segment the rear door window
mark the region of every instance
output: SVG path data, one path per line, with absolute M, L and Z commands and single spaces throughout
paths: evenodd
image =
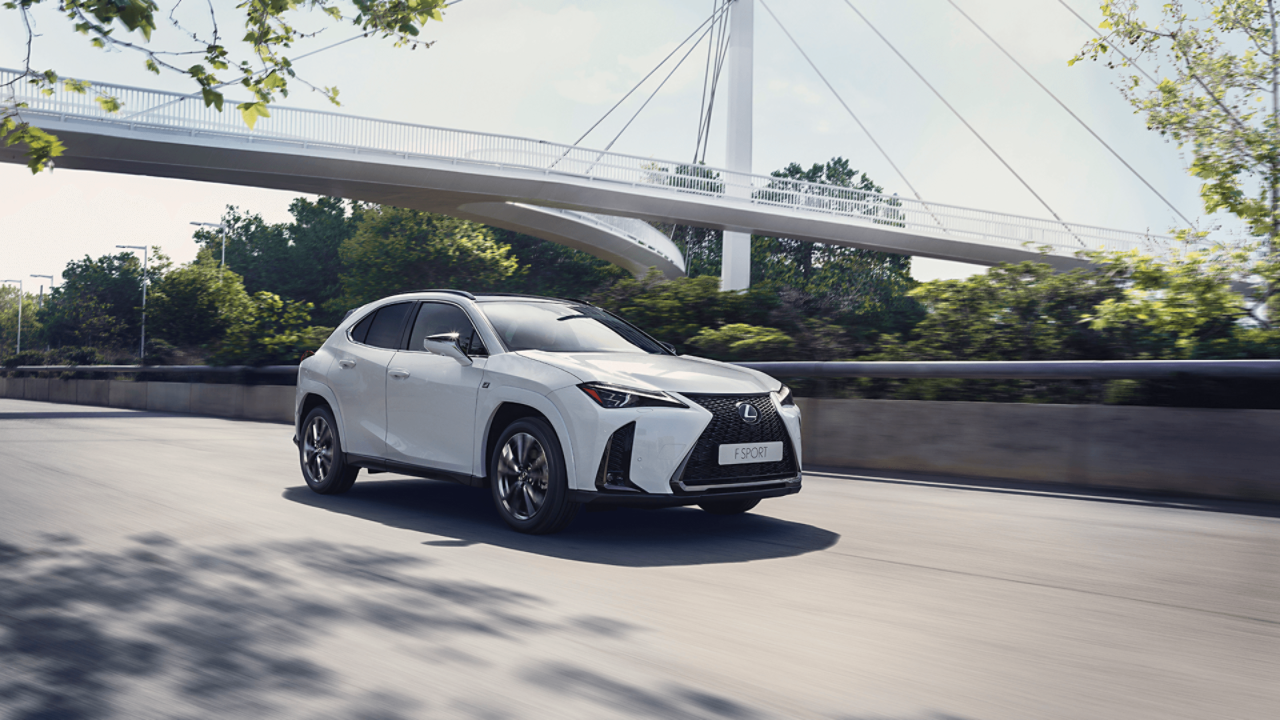
M 364 344 L 382 348 L 395 349 L 402 349 L 401 345 L 406 321 L 414 304 L 409 302 L 388 305 L 381 308 L 373 315 L 364 340 Z M 370 320 L 366 317 L 357 327 Z M 353 339 L 357 338 L 353 330 Z

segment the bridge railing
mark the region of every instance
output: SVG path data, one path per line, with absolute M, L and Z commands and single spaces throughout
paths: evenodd
M 852 221 L 1007 247 L 1044 247 L 1054 254 L 1070 255 L 1082 250 L 1158 250 L 1172 238 L 1163 233 L 1125 231 L 973 209 L 872 192 L 761 175 L 734 173 L 721 169 L 583 148 L 526 138 L 365 118 L 338 113 L 270 106 L 271 117 L 260 118 L 253 130 L 245 125 L 229 99 L 224 113 L 205 106 L 201 97 L 98 82 L 89 93 L 77 93 L 58 85 L 47 97 L 20 79 L 19 71 L 0 69 L 0 84 L 14 81 L 12 101 L 27 103 L 24 113 L 69 122 L 99 122 L 140 130 L 223 137 L 364 154 L 377 154 L 524 170 L 628 184 L 662 192 L 713 197 L 726 204 L 743 203 L 805 214 L 820 214 Z M 94 91 L 108 94 L 120 100 L 123 109 L 111 114 L 98 104 Z

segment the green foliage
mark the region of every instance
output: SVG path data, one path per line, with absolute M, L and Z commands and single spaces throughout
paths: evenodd
M 624 278 L 591 297 L 594 303 L 621 315 L 658 339 L 673 344 L 681 354 L 690 351 L 689 340 L 706 328 L 717 328 L 730 323 L 765 324 L 769 314 L 778 304 L 776 294 L 766 289 L 754 288 L 744 293 L 720 292 L 718 278 L 710 276 L 665 280 L 657 270 L 651 270 L 643 279 Z
M 0 106 L 0 139 L 5 147 L 24 146 L 27 159 L 27 165 L 33 174 L 37 173 L 49 166 L 52 160 L 65 152 L 65 146 L 57 137 L 21 119 L 21 109 L 28 106 L 24 103 L 18 103 L 10 107 Z
M 519 269 L 502 283 L 502 290 L 509 292 L 556 297 L 581 298 L 591 294 L 607 284 L 631 276 L 626 270 L 581 251 L 533 237 L 496 228 L 491 228 L 495 241 L 510 248 L 510 253 L 519 264 Z
M 152 286 L 148 304 L 150 335 L 184 347 L 209 345 L 222 339 L 234 324 L 250 311 L 250 299 L 239 276 L 235 273 L 221 268 L 209 249 L 202 249 L 192 263 L 168 273 Z
M 318 349 L 333 329 L 310 325 L 310 304 L 284 300 L 272 293 L 258 292 L 251 297 L 248 311 L 237 318 L 212 360 L 216 365 L 249 365 L 296 364 L 304 351 Z
M 1071 62 L 1086 58 L 1103 61 L 1121 73 L 1120 90 L 1136 111 L 1145 115 L 1148 126 L 1191 150 L 1190 174 L 1202 180 L 1201 193 L 1207 212 L 1225 210 L 1246 221 L 1254 235 L 1269 237 L 1274 245 L 1280 232 L 1280 42 L 1276 4 L 1270 0 L 1202 0 L 1191 12 L 1181 0 L 1166 0 L 1158 6 L 1153 1 L 1145 12 L 1138 0 L 1108 0 L 1102 3 L 1104 36 L 1091 40 Z M 1119 48 L 1143 64 L 1158 64 L 1154 76 L 1143 73 L 1113 50 Z M 1196 234 L 1184 231 L 1188 239 Z
M 374 206 L 358 210 L 356 233 L 341 245 L 343 297 L 329 303 L 329 310 L 343 311 L 394 293 L 427 288 L 470 288 L 477 291 L 496 289 L 518 269 L 518 261 L 511 256 L 509 247 L 496 242 L 491 231 L 483 225 L 432 213 L 382 206 Z
M 752 237 L 752 284 L 770 282 L 826 299 L 830 309 L 876 308 L 902 297 L 911 286 L 910 257 L 843 246 L 773 237 Z M 848 160 L 837 157 L 824 164 L 814 164 L 807 170 L 795 163 L 772 173 L 773 177 L 816 184 L 824 188 L 841 189 L 871 193 L 883 193 L 883 188 L 872 181 L 866 174 L 850 168 Z
M 16 351 L 17 343 L 19 312 L 19 287 L 5 284 L 0 286 L 0 358 Z M 43 324 L 39 309 L 37 296 L 26 292 L 21 298 L 22 345 L 27 348 L 34 347 L 43 335 Z
M 1216 249 L 1174 253 L 1169 259 L 1159 259 L 1135 252 L 1097 253 L 1091 256 L 1109 276 L 1123 281 L 1123 294 L 1105 299 L 1085 318 L 1094 329 L 1108 331 L 1126 343 L 1124 349 L 1126 356 L 1168 359 L 1274 357 L 1274 347 L 1280 340 L 1280 330 L 1272 329 L 1256 303 L 1247 299 L 1237 290 L 1249 279 L 1260 277 L 1273 286 L 1280 275 L 1280 258 L 1257 258 L 1256 248 Z
M 796 343 L 791 337 L 774 328 L 756 326 L 739 323 L 731 323 L 715 329 L 705 327 L 696 335 L 688 339 L 688 344 L 698 349 L 708 356 L 730 361 L 747 360 L 759 361 L 788 359 Z
M 143 260 L 128 251 L 114 255 L 103 256 L 95 260 L 87 256 L 83 260 L 69 262 L 62 274 L 63 282 L 49 294 L 43 314 L 46 342 L 54 346 L 69 345 L 120 348 L 136 342 L 140 334 L 142 297 Z M 153 285 L 169 267 L 168 257 L 153 247 L 147 277 Z
M 151 45 L 151 36 L 157 25 L 158 6 L 151 0 L 58 0 L 58 9 L 68 23 L 67 29 L 86 36 L 94 47 L 114 52 L 130 51 L 139 53 L 148 72 L 169 72 L 184 76 L 198 88 L 207 107 L 224 110 L 223 87 L 237 84 L 253 98 L 235 106 L 250 129 L 260 117 L 269 117 L 269 104 L 287 95 L 294 79 L 338 104 L 338 88 L 318 86 L 299 77 L 289 56 L 294 45 L 324 29 L 294 27 L 296 14 L 320 9 L 329 25 L 348 25 L 366 34 L 392 40 L 396 46 L 427 47 L 431 44 L 417 39 L 421 27 L 430 20 L 441 21 L 445 0 L 355 0 L 350 6 L 331 0 L 247 0 L 234 6 L 234 12 L 245 33 L 237 39 L 248 45 L 248 51 L 240 55 L 218 29 L 234 26 L 227 9 L 215 10 L 211 4 L 212 29 L 207 31 L 184 28 L 170 15 L 186 44 L 159 50 Z M 11 128 L 6 113 L 0 132 L 7 145 L 21 143 L 28 147 L 29 166 L 36 172 L 61 151 L 61 144 L 52 135 L 19 123 Z M 92 89 L 88 82 L 62 79 L 54 70 L 33 71 L 29 65 L 23 69 L 26 81 L 47 95 L 59 87 L 71 92 L 86 93 Z M 49 0 L 5 0 L 2 8 L 21 14 L 29 49 L 41 36 L 34 31 L 33 7 Z M 118 112 L 124 105 L 117 97 L 98 91 L 96 101 L 108 113 Z M 190 56 L 198 56 L 201 61 L 187 65 Z
M 226 266 L 242 275 L 246 292 L 269 291 L 299 302 L 309 302 L 321 308 L 341 294 L 341 261 L 338 248 L 355 233 L 355 214 L 338 198 L 322 197 L 313 202 L 303 198 L 295 199 L 289 207 L 294 222 L 268 225 L 259 215 L 246 214 L 234 207 L 229 207 L 221 222 L 226 229 Z M 221 231 L 216 229 L 200 229 L 195 234 L 196 239 L 215 258 L 221 258 L 223 239 Z M 318 321 L 336 324 L 343 313 L 326 310 L 316 313 Z

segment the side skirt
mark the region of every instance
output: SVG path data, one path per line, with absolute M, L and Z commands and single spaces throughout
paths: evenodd
M 345 459 L 348 464 L 365 469 L 371 474 L 390 472 L 428 479 L 453 481 L 468 486 L 483 488 L 488 486 L 488 481 L 485 477 L 459 473 L 367 456 L 350 453 L 345 453 Z

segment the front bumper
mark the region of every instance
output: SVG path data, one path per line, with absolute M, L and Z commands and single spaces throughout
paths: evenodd
M 596 508 L 605 507 L 632 507 L 659 508 L 695 505 L 705 501 L 737 500 L 774 498 L 797 493 L 801 490 L 802 476 L 798 475 L 793 478 L 776 481 L 758 483 L 753 487 L 734 487 L 676 494 L 652 494 L 640 492 L 622 492 L 570 490 L 570 500 Z

